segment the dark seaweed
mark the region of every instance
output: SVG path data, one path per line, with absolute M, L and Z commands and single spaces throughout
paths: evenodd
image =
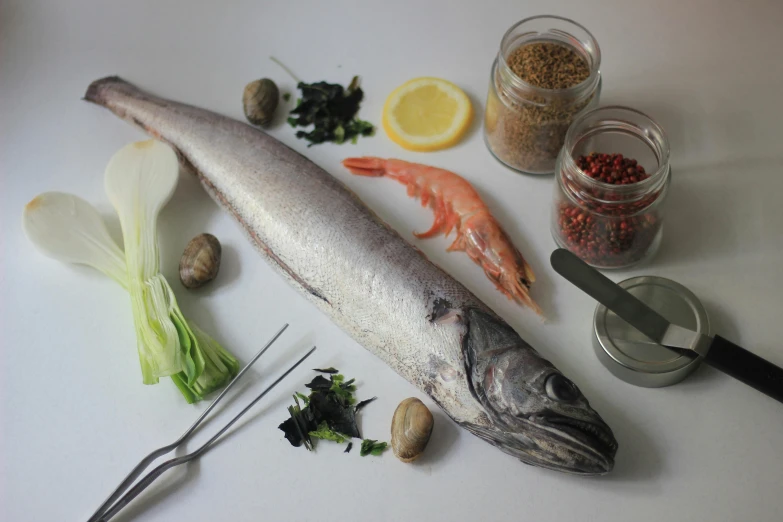
M 313 369 L 313 371 L 330 374 L 335 374 L 339 373 L 339 371 L 332 367 L 328 367 L 330 368 L 322 369 Z
M 359 136 L 371 136 L 374 132 L 374 126 L 370 123 L 356 118 L 363 96 L 363 92 L 359 85 L 358 77 L 354 77 L 348 88 L 344 89 L 341 85 L 322 82 L 310 84 L 300 82 L 297 86 L 301 91 L 301 98 L 297 100 L 297 105 L 290 113 L 288 123 L 293 127 L 304 127 L 313 126 L 309 132 L 301 130 L 296 132 L 297 138 L 303 138 L 310 142 L 308 146 L 328 142 L 343 143 L 349 140 L 355 144 Z
M 312 413 L 308 407 L 301 408 L 297 396 L 294 396 L 295 405 L 288 407 L 290 418 L 279 425 L 279 428 L 284 432 L 285 436 L 293 446 L 298 447 L 304 444 L 308 450 L 313 450 L 313 444 L 309 433 L 317 429 L 317 423 Z
M 356 405 L 355 410 L 358 413 L 363 407 L 377 399 L 377 397 L 373 397 L 371 398 L 360 402 Z
M 349 442 L 345 450 L 344 449 L 344 453 L 349 453 L 351 450 L 353 446 L 353 443 L 351 442 Z
M 318 375 L 309 383 L 305 385 L 308 388 L 315 391 L 327 391 L 331 388 L 332 384 L 331 380 L 327 379 L 320 375 Z
M 361 438 L 358 426 L 356 425 L 355 408 L 347 404 L 339 397 L 333 393 L 312 393 L 310 397 L 309 408 L 316 421 L 316 425 L 324 420 L 332 430 L 353 437 Z
M 362 438 L 356 420 L 357 412 L 375 399 L 376 397 L 356 403 L 354 378 L 347 380 L 333 368 L 325 370 L 314 370 L 330 374 L 328 379 L 321 375 L 317 375 L 305 386 L 312 391 L 306 396 L 298 392 L 294 396 L 295 404 L 288 408 L 289 418 L 278 426 L 283 431 L 287 440 L 295 447 L 304 446 L 311 451 L 314 446 L 313 437 L 341 441 L 340 434 L 346 438 Z

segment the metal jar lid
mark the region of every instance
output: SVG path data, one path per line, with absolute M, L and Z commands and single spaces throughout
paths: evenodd
M 596 309 L 593 323 L 594 329 L 593 344 L 596 354 L 606 368 L 617 377 L 631 384 L 644 387 L 665 387 L 680 382 L 698 367 L 703 357 L 689 358 L 656 344 L 604 306 L 599 304 Z M 693 293 L 678 283 L 661 277 L 643 276 L 625 280 L 618 284 L 672 323 L 709 335 L 709 321 L 703 305 Z

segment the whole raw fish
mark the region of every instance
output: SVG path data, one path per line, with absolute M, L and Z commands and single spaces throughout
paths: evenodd
M 575 386 L 474 295 L 429 260 L 384 223 L 336 178 L 272 137 L 244 123 L 204 110 L 153 96 L 114 76 L 91 83 L 84 98 L 102 106 L 176 148 L 183 163 L 194 171 L 210 195 L 239 222 L 258 251 L 286 279 L 352 337 L 429 396 L 458 424 L 525 463 L 561 471 L 588 475 L 608 473 L 613 467 L 617 444 L 610 429 Z

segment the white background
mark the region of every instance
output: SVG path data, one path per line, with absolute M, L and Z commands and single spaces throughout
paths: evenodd
M 287 92 L 295 84 L 268 56 L 278 57 L 305 80 L 348 83 L 353 74 L 361 74 L 366 96 L 360 115 L 378 124 L 385 95 L 402 82 L 421 75 L 442 76 L 460 85 L 470 96 L 479 115 L 464 142 L 449 150 L 431 154 L 405 152 L 379 133 L 354 145 L 307 147 L 281 121 L 270 132 L 344 181 L 388 222 L 495 309 L 578 384 L 614 430 L 620 445 L 615 471 L 604 478 L 584 479 L 527 467 L 453 425 L 433 404 L 437 425 L 427 454 L 415 465 L 400 464 L 391 453 L 364 459 L 328 442 L 314 453 L 290 447 L 276 428 L 294 391 L 313 375 L 301 369 L 267 398 L 230 437 L 197 463 L 167 473 L 116 520 L 420 520 L 783 521 L 783 406 L 706 366 L 677 387 L 653 390 L 633 387 L 610 376 L 590 350 L 590 325 L 595 303 L 553 273 L 547 262 L 554 245 L 548 230 L 552 178 L 516 175 L 493 160 L 482 142 L 481 121 L 490 65 L 505 29 L 521 18 L 548 12 L 573 18 L 592 30 L 603 50 L 603 104 L 626 104 L 657 118 L 670 135 L 674 175 L 661 251 L 648 266 L 609 275 L 617 281 L 639 274 L 662 275 L 686 285 L 705 302 L 716 331 L 783 366 L 780 337 L 783 287 L 783 148 L 781 142 L 783 75 L 783 6 L 780 2 L 624 1 L 328 2 L 4 1 L 0 10 L 0 434 L 0 518 L 4 521 L 83 520 L 144 453 L 177 437 L 205 405 L 187 406 L 171 382 L 142 386 L 129 303 L 120 287 L 91 269 L 62 265 L 39 254 L 24 238 L 19 222 L 23 205 L 41 191 L 73 191 L 99 207 L 117 236 L 118 224 L 103 190 L 102 171 L 113 152 L 143 135 L 106 111 L 79 100 L 91 80 L 115 73 L 158 94 L 241 118 L 241 92 L 247 81 L 270 76 Z M 334 365 L 359 381 L 359 397 L 380 397 L 360 415 L 364 435 L 387 440 L 391 415 L 399 400 L 421 394 L 346 335 L 276 276 L 193 180 L 185 177 L 159 220 L 163 270 L 177 291 L 183 310 L 244 361 L 286 321 L 292 327 L 257 366 L 245 394 L 227 409 L 235 411 L 267 380 L 313 343 L 320 347 L 306 367 Z M 532 292 L 550 318 L 546 324 L 500 295 L 466 256 L 444 252 L 449 240 L 414 241 L 410 231 L 426 229 L 433 218 L 392 181 L 350 177 L 338 164 L 347 155 L 377 155 L 424 162 L 451 169 L 472 181 L 528 258 L 539 278 Z M 221 274 L 211 287 L 192 293 L 178 285 L 177 258 L 190 237 L 206 230 L 221 238 L 225 251 Z M 213 421 L 195 442 L 219 427 Z

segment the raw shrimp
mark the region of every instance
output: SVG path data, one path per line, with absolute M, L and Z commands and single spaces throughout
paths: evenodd
M 414 234 L 419 238 L 430 238 L 442 234 L 446 236 L 455 228 L 458 236 L 447 251 L 465 251 L 470 258 L 483 269 L 488 278 L 509 298 L 528 306 L 541 315 L 541 310 L 529 295 L 529 289 L 535 278 L 532 270 L 470 183 L 455 173 L 442 169 L 400 160 L 364 157 L 344 159 L 343 164 L 352 174 L 375 177 L 389 177 L 407 186 L 409 196 L 421 198 L 422 207 L 429 205 L 435 213 L 435 221 L 427 232 Z

